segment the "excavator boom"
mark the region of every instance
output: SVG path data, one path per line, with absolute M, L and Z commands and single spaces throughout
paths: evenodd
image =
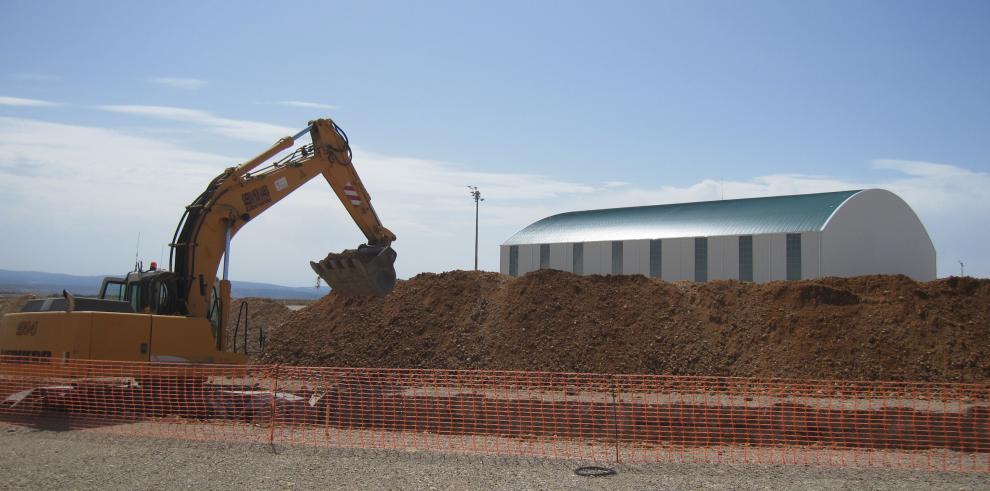
M 214 307 L 210 297 L 214 278 L 219 268 L 222 256 L 230 254 L 230 240 L 244 224 L 259 215 L 317 175 L 322 175 L 368 241 L 357 248 L 329 254 L 326 258 L 310 263 L 315 271 L 337 294 L 356 295 L 384 295 L 391 292 L 396 280 L 394 266 L 396 255 L 390 245 L 397 237 L 383 225 L 371 204 L 370 196 L 353 166 L 351 150 L 345 133 L 331 119 L 320 119 L 310 122 L 307 128 L 292 137 L 285 137 L 256 157 L 236 167 L 230 168 L 213 180 L 202 194 L 190 205 L 176 230 L 171 259 L 172 269 L 176 274 L 179 290 L 178 296 L 188 315 L 207 317 Z M 279 154 L 291 148 L 308 133 L 312 142 L 300 146 L 290 154 L 277 160 L 272 160 Z M 228 287 L 225 268 L 221 289 Z M 226 292 L 220 291 L 221 302 L 226 299 Z
M 329 254 L 323 260 L 310 262 L 311 267 L 333 290 L 345 295 L 383 296 L 391 292 L 394 287 L 396 279 L 394 264 L 397 255 L 390 245 L 395 239 L 395 235 L 383 227 L 371 203 L 368 193 L 351 162 L 351 154 L 346 135 L 333 121 L 323 120 L 310 123 L 310 129 L 315 147 L 319 141 L 318 152 L 331 156 L 336 164 L 326 167 L 322 173 L 348 212 L 368 238 L 368 243 L 357 248 Z

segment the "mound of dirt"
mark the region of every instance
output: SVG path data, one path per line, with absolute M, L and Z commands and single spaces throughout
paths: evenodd
M 36 298 L 34 295 L 13 295 L 9 296 L 0 296 L 0 316 L 7 313 L 18 313 L 25 303 L 29 300 Z
M 248 356 L 255 359 L 261 354 L 263 342 L 276 327 L 286 320 L 290 311 L 282 302 L 266 298 L 247 297 L 233 300 L 231 305 L 230 318 L 227 323 L 226 337 L 228 350 L 244 354 L 246 342 Z M 245 317 L 246 319 L 246 341 L 245 338 Z M 246 317 L 244 313 L 246 308 Z
M 872 276 L 758 284 L 727 281 L 669 283 L 638 276 L 580 276 L 553 270 L 540 270 L 516 279 L 494 273 L 457 271 L 440 274 L 422 274 L 398 284 L 394 292 L 385 298 L 351 298 L 331 294 L 306 308 L 290 314 L 285 323 L 274 329 L 262 360 L 283 364 L 407 368 L 451 368 L 658 374 L 990 382 L 990 281 L 959 277 L 918 284 L 905 276 Z

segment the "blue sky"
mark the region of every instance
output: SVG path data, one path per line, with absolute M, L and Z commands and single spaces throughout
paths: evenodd
M 222 168 L 253 155 L 314 117 L 331 116 L 351 135 L 361 172 L 384 222 L 399 235 L 400 276 L 472 266 L 473 213 L 465 185 L 476 184 L 483 190 L 481 267 L 498 269 L 497 245 L 518 229 L 550 213 L 576 209 L 710 199 L 868 187 L 885 187 L 898 193 L 916 209 L 935 240 L 941 275 L 958 272 L 957 258 L 967 262 L 967 273 L 990 276 L 990 260 L 979 245 L 990 240 L 990 3 L 984 2 L 382 2 L 273 4 L 268 2 L 7 2 L 0 4 L 0 186 L 12 205 L 0 220 L 7 233 L 0 240 L 0 268 L 98 274 L 126 270 L 132 261 L 137 233 L 142 233 L 142 256 L 157 258 L 183 207 Z M 362 238 L 322 183 L 312 183 L 239 234 L 232 255 L 236 279 L 308 285 L 312 276 L 304 260 L 355 244 Z

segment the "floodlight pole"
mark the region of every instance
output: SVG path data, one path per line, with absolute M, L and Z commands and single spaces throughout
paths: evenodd
M 960 275 L 961 277 L 964 276 L 964 265 L 963 261 L 959 260 L 956 261 L 960 264 Z
M 474 260 L 474 269 L 478 271 L 478 250 L 479 220 L 479 202 L 484 201 L 479 190 L 476 186 L 467 186 L 471 190 L 470 194 L 474 200 L 476 207 L 475 239 Z

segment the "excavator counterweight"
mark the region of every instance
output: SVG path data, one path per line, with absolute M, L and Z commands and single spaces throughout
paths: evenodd
M 394 266 L 397 254 L 390 246 L 363 246 L 356 249 L 351 249 L 338 253 L 332 253 L 318 262 L 309 262 L 312 268 L 336 293 L 352 296 L 384 296 L 391 292 L 396 282 L 396 274 Z

